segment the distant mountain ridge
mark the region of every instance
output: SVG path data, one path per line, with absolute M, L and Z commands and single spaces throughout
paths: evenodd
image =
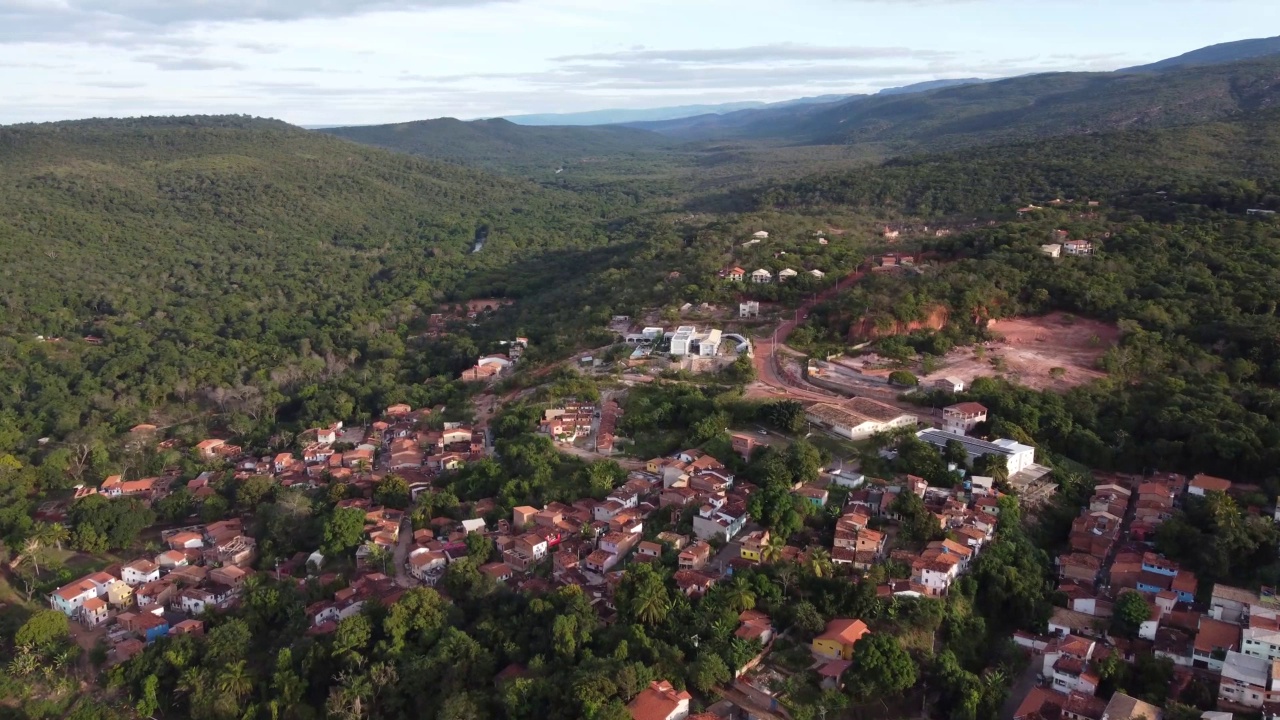
M 853 96 L 846 94 L 830 94 L 816 97 L 806 97 L 771 103 L 760 101 L 745 101 L 719 104 L 675 106 L 644 109 L 609 109 L 571 113 L 552 113 L 505 116 L 501 119 L 524 126 L 582 126 L 624 124 L 639 122 L 669 120 L 709 114 L 723 114 L 741 110 L 836 102 Z
M 1144 72 L 1152 72 L 1187 66 L 1220 64 L 1280 54 L 1280 37 L 1249 39 L 1218 44 L 1194 50 L 1172 58 L 1145 65 L 1126 68 L 1116 71 L 1121 73 Z
M 1224 64 L 1177 67 L 1158 73 L 1048 73 L 901 95 L 863 97 L 837 103 L 767 111 L 752 110 L 724 115 L 630 125 L 687 141 L 762 140 L 810 145 L 877 143 L 894 153 L 950 148 L 1034 138 L 1211 121 L 1273 106 L 1280 98 L 1280 56 Z

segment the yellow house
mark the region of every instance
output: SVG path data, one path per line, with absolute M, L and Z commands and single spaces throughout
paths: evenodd
M 768 543 L 770 539 L 770 533 L 766 530 L 751 532 L 743 539 L 740 545 L 740 557 L 753 562 L 760 562 L 762 558 L 764 548 Z
M 815 638 L 812 643 L 812 652 L 827 658 L 848 660 L 852 658 L 854 645 L 869 632 L 869 628 L 861 620 L 839 619 L 833 619 L 827 624 L 825 632 Z
M 132 587 L 120 580 L 114 580 L 107 585 L 105 595 L 109 604 L 113 606 L 124 607 L 132 605 L 134 597 L 134 590 Z

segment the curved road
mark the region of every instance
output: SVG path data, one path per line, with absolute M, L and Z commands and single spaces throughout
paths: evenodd
M 786 340 L 797 326 L 801 319 L 806 317 L 812 308 L 854 284 L 864 276 L 863 272 L 855 271 L 801 305 L 792 315 L 779 326 L 773 335 L 756 341 L 754 359 L 759 383 L 766 387 L 759 389 L 764 394 L 780 395 L 792 399 L 821 402 L 843 399 L 842 397 L 805 383 L 801 380 L 788 378 L 781 372 L 775 357 L 776 350 L 801 355 L 786 345 Z

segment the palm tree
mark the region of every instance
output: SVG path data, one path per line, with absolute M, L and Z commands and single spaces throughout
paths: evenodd
M 22 555 L 22 560 L 32 566 L 37 577 L 40 572 L 39 566 L 42 547 L 40 540 L 36 537 L 32 537 L 27 539 L 23 546 Z
M 193 695 L 197 692 L 197 690 L 205 685 L 204 673 L 199 668 L 189 667 L 181 673 L 175 686 L 175 691 L 180 694 Z
M 725 598 L 730 608 L 739 613 L 754 608 L 756 603 L 756 596 L 747 584 L 744 578 L 738 577 L 727 588 Z
M 761 549 L 761 558 L 763 562 L 768 563 L 774 562 L 780 559 L 786 546 L 786 539 L 779 535 L 771 535 L 769 539 Z
M 63 543 L 69 540 L 69 529 L 60 523 L 38 523 L 32 537 L 37 538 L 43 545 L 47 546 L 52 545 L 61 551 Z
M 647 625 L 657 625 L 664 620 L 670 609 L 670 604 L 663 587 L 659 585 L 655 587 L 651 586 L 647 587 L 635 598 L 634 611 L 637 619 Z
M 830 577 L 833 571 L 833 566 L 829 552 L 823 548 L 813 548 L 809 553 L 809 569 L 815 577 Z
M 253 680 L 246 670 L 246 662 L 242 660 L 228 665 L 218 674 L 217 686 L 220 691 L 232 696 L 238 700 L 249 694 L 253 687 Z

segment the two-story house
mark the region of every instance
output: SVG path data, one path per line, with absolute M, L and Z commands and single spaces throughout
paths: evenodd
M 1241 628 L 1233 624 L 1202 616 L 1199 623 L 1199 627 L 1195 638 L 1193 652 L 1193 666 L 1221 673 L 1223 663 L 1228 652 L 1241 650 Z
M 1229 650 L 1224 657 L 1219 688 L 1219 701 L 1257 709 L 1265 704 L 1280 701 L 1280 671 L 1274 661 Z
M 54 591 L 49 598 L 51 607 L 62 612 L 70 617 L 76 617 L 86 601 L 103 595 L 106 589 L 116 578 L 106 573 L 96 572 L 85 576 Z
M 678 567 L 682 570 L 701 570 L 706 566 L 712 556 L 713 550 L 710 544 L 704 541 L 697 541 L 681 550 L 678 557 Z
M 121 566 L 121 580 L 131 586 L 137 586 L 160 579 L 160 568 L 152 561 L 145 559 L 138 559 Z

